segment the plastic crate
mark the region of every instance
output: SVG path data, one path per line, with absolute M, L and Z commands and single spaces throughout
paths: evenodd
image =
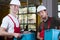
M 35 40 L 35 34 L 34 33 L 30 33 L 28 34 L 23 34 L 23 36 L 21 40 Z
M 60 40 L 58 38 L 60 30 L 54 29 L 48 29 L 50 30 L 45 30 L 44 36 L 44 40 Z
M 27 34 L 23 34 L 21 39 L 17 38 L 14 38 L 14 40 L 35 40 L 35 34 L 33 33 L 29 33 Z

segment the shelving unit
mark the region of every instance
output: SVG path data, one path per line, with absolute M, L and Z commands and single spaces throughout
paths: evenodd
M 27 5 L 25 6 L 21 6 L 19 10 L 19 13 L 17 15 L 19 19 L 21 28 L 23 29 L 27 29 L 29 32 L 31 30 L 36 31 L 36 6 L 33 6 L 35 5 L 31 3 L 30 5 L 28 1 L 28 0 L 27 1 Z

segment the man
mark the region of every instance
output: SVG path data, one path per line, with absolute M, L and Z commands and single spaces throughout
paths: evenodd
M 19 0 L 13 0 L 10 2 L 10 13 L 7 16 L 4 17 L 2 21 L 2 23 L 0 28 L 0 36 L 7 36 L 8 38 L 7 40 L 13 40 L 12 37 L 15 37 L 17 38 L 21 36 L 21 33 L 20 33 L 20 26 L 19 26 L 19 22 L 16 16 L 16 14 L 18 13 L 18 10 L 19 10 L 19 6 L 21 6 L 20 1 Z M 11 38 L 10 37 L 11 37 Z M 9 39 L 10 38 L 10 39 Z
M 40 23 L 37 35 L 37 38 L 40 40 L 44 40 L 44 30 L 50 29 L 54 29 L 58 28 L 60 24 L 58 20 L 56 18 L 48 17 L 48 15 L 46 7 L 42 5 L 38 6 L 37 9 L 38 14 L 41 18 L 41 23 Z

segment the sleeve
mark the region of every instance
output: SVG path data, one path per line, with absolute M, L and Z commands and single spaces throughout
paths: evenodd
M 57 29 L 60 25 L 60 23 L 58 19 L 57 18 L 53 18 L 52 22 L 51 25 L 52 23 L 51 28 L 56 28 L 57 26 Z
M 54 19 L 55 26 L 60 26 L 60 21 L 58 19 Z
M 8 24 L 8 20 L 5 16 L 5 18 L 3 18 L 1 26 L 2 27 L 6 29 L 7 29 Z
M 41 32 L 41 27 L 39 25 L 38 32 Z
M 40 24 L 38 28 L 38 32 L 41 32 L 42 29 L 41 24 Z

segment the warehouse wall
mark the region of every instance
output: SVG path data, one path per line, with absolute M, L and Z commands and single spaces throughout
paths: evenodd
M 3 17 L 7 15 L 9 12 L 9 7 L 6 5 L 0 4 L 0 24 L 1 24 Z

